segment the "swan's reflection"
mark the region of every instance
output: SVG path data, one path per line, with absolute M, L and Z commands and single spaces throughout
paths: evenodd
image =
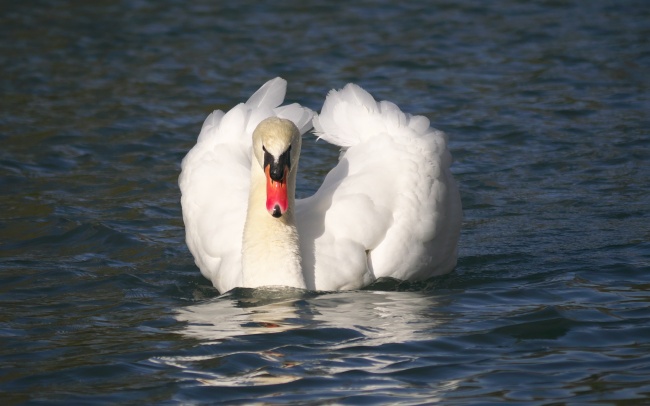
M 348 373 L 370 373 L 378 378 L 356 383 L 358 389 L 363 391 L 401 387 L 404 383 L 390 378 L 390 373 L 421 364 L 418 360 L 418 342 L 430 342 L 436 338 L 436 330 L 449 317 L 436 310 L 440 303 L 436 296 L 421 292 L 357 291 L 353 292 L 318 293 L 292 289 L 237 289 L 230 293 L 202 303 L 178 309 L 176 318 L 184 323 L 182 334 L 200 340 L 202 344 L 184 356 L 156 360 L 179 367 L 189 376 L 204 385 L 223 387 L 245 387 L 288 383 L 306 378 L 323 377 L 329 382 L 338 378 L 348 383 Z M 453 381 L 437 382 L 434 392 L 439 393 L 455 386 Z
M 237 289 L 227 294 L 203 303 L 178 309 L 177 319 L 187 323 L 182 333 L 206 341 L 217 341 L 236 336 L 282 332 L 300 328 L 323 328 L 327 327 L 351 329 L 363 334 L 364 345 L 377 345 L 388 342 L 401 342 L 420 339 L 432 339 L 432 329 L 444 321 L 445 316 L 436 312 L 437 300 L 435 296 L 420 292 L 358 291 L 353 292 L 319 293 L 287 288 L 269 289 Z

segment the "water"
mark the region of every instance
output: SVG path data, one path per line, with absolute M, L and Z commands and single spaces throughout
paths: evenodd
M 650 169 L 649 111 L 650 7 L 645 1 L 415 2 L 400 5 L 387 1 L 315 4 L 289 0 L 271 4 L 139 0 L 119 2 L 11 2 L 0 6 L 0 106 L 0 396 L 6 404 L 278 403 L 409 404 L 641 404 L 650 398 Z M 450 136 L 456 178 L 460 182 L 465 214 L 458 267 L 453 273 L 421 283 L 380 282 L 362 291 L 332 293 L 236 290 L 221 297 L 200 274 L 185 246 L 177 183 L 181 159 L 193 145 L 204 118 L 215 108 L 228 109 L 275 75 L 289 80 L 288 100 L 318 110 L 328 90 L 351 81 L 415 114 L 423 114 Z M 310 195 L 336 160 L 336 149 L 305 139 L 298 194 Z

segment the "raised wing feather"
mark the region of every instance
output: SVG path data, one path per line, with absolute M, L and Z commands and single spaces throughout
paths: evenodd
M 450 271 L 456 264 L 456 249 L 462 217 L 459 192 L 450 172 L 451 157 L 447 149 L 445 134 L 430 127 L 426 117 L 406 115 L 393 103 L 375 101 L 372 96 L 356 85 L 349 84 L 343 90 L 330 92 L 319 116 L 313 119 L 317 136 L 344 149 L 338 165 L 328 174 L 323 184 L 314 196 L 297 202 L 296 212 L 307 285 L 322 290 L 350 289 L 359 288 L 382 276 L 404 279 L 421 279 Z
M 284 100 L 286 93 L 286 82 L 284 79 L 277 77 L 267 82 L 263 85 L 249 98 L 245 104 L 252 110 L 256 109 L 269 107 L 274 108 L 280 106 Z

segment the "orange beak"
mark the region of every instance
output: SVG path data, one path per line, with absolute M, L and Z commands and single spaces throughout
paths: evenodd
M 274 217 L 279 218 L 287 211 L 288 207 L 287 184 L 287 179 L 289 171 L 288 167 L 285 166 L 284 171 L 284 175 L 280 181 L 274 181 L 270 175 L 270 165 L 265 166 L 267 196 L 266 207 L 270 214 Z

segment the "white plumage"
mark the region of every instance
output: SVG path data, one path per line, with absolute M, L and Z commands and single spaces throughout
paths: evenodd
M 459 191 L 450 171 L 451 158 L 445 134 L 430 127 L 427 117 L 406 115 L 393 103 L 375 101 L 371 95 L 356 85 L 349 84 L 342 90 L 329 92 L 320 115 L 296 104 L 280 107 L 286 91 L 286 82 L 279 77 L 266 83 L 244 104 L 239 104 L 226 113 L 215 111 L 206 119 L 196 144 L 184 159 L 179 180 L 187 243 L 201 272 L 222 293 L 236 287 L 254 287 L 259 285 L 249 282 L 257 276 L 267 284 L 283 284 L 317 290 L 358 289 L 381 277 L 418 280 L 449 272 L 455 267 L 462 214 Z M 282 273 L 271 263 L 259 263 L 256 271 L 245 278 L 242 273 L 242 248 L 244 224 L 247 218 L 251 180 L 260 166 L 252 156 L 252 134 L 260 122 L 273 116 L 289 119 L 303 135 L 313 126 L 318 137 L 343 148 L 338 165 L 330 171 L 319 190 L 311 197 L 295 201 L 295 207 L 281 220 L 295 224 L 299 238 L 299 253 L 303 280 L 294 283 L 273 275 Z

